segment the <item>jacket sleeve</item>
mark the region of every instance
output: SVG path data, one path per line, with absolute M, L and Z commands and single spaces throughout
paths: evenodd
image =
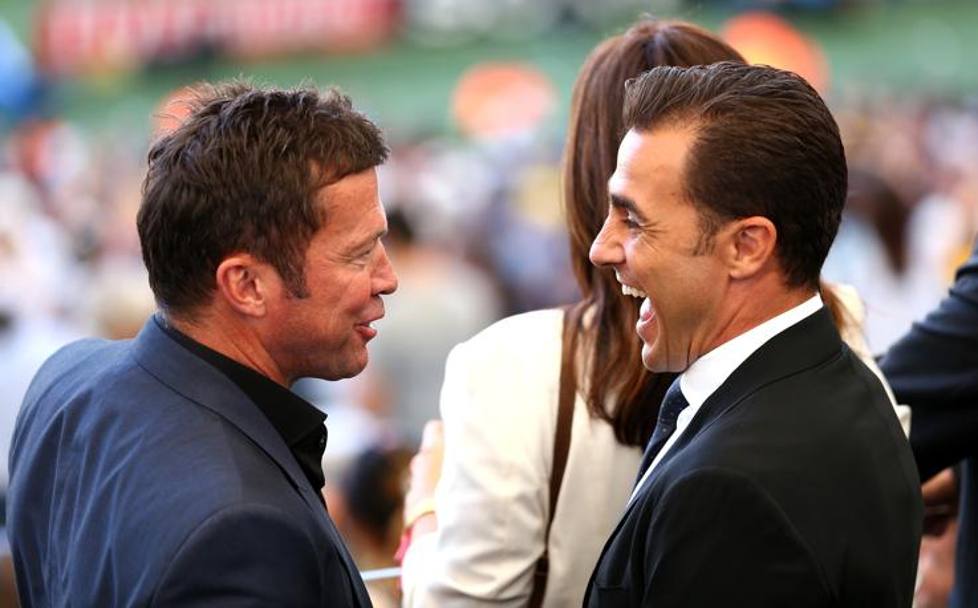
M 150 605 L 191 607 L 198 606 L 299 606 L 322 605 L 323 589 L 322 560 L 318 558 L 311 538 L 284 514 L 266 506 L 260 505 L 227 508 L 212 515 L 191 533 L 178 550 L 161 578 Z M 349 605 L 349 600 L 326 603 L 338 606 Z M 339 595 L 345 590 L 335 590 Z
M 814 556 L 775 502 L 758 486 L 741 474 L 719 470 L 705 470 L 692 473 L 677 482 L 656 505 L 651 517 L 644 549 L 644 594 L 640 605 L 657 608 L 722 606 L 781 607 L 827 606 L 831 604 L 825 578 Z
M 880 365 L 900 403 L 907 403 L 912 409 L 911 441 L 920 474 L 923 480 L 973 454 L 975 439 L 978 435 L 978 246 L 972 256 L 959 270 L 948 295 L 925 319 L 914 325 L 908 334 L 890 348 Z
M 415 539 L 403 562 L 404 607 L 524 607 L 531 593 L 533 568 L 544 547 L 544 524 L 549 507 L 546 494 L 553 437 L 553 423 L 544 423 L 551 410 L 546 403 L 530 402 L 521 387 L 528 382 L 547 382 L 551 370 L 540 370 L 541 365 L 559 366 L 559 361 L 542 361 L 528 369 L 519 362 L 524 356 L 508 352 L 520 341 L 509 335 L 507 340 L 474 340 L 458 345 L 448 357 L 441 401 L 445 441 L 443 470 L 436 495 L 437 531 Z

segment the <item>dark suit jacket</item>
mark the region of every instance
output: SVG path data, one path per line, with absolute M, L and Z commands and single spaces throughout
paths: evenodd
M 683 434 L 644 483 L 604 549 L 589 586 L 584 606 L 715 607 L 910 607 L 923 513 L 919 485 L 910 449 L 880 382 L 843 343 L 824 308 L 771 339 L 748 359 L 708 398 Z
M 47 361 L 30 387 L 17 422 L 11 450 L 8 525 L 20 596 L 24 606 L 303 606 L 362 607 L 371 605 L 357 570 L 325 510 L 283 440 L 260 410 L 224 375 L 174 342 L 160 329 L 155 318 L 148 321 L 135 341 L 86 340 L 67 346 Z
M 961 499 L 957 546 L 955 587 L 950 605 L 957 608 L 978 606 L 978 242 L 972 256 L 959 270 L 949 294 L 937 308 L 888 351 L 881 364 L 899 402 L 912 406 L 911 441 L 921 478 L 925 480 L 945 468 L 964 461 L 961 471 Z

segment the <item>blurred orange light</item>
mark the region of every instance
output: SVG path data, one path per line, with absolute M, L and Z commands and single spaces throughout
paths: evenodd
M 818 43 L 801 32 L 785 20 L 773 14 L 764 12 L 748 12 L 729 19 L 722 30 L 723 37 L 742 54 L 749 63 L 770 65 L 775 67 L 792 71 L 802 76 L 816 89 L 824 94 L 830 83 L 829 66 Z
M 525 131 L 539 124 L 553 108 L 555 100 L 554 86 L 546 76 L 531 66 L 515 63 L 490 63 L 478 64 L 466 71 L 460 79 L 453 94 L 452 107 L 454 119 L 463 133 L 477 137 L 492 137 Z
M 180 126 L 190 113 L 191 105 L 195 95 L 192 87 L 186 86 L 177 89 L 168 94 L 159 104 L 153 116 L 153 135 L 159 137 L 168 134 Z

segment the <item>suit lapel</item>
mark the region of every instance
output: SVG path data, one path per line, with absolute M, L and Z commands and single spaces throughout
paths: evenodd
M 285 474 L 309 507 L 319 512 L 323 511 L 322 505 L 314 495 L 287 445 L 265 416 L 234 383 L 218 370 L 182 347 L 165 334 L 154 316 L 146 324 L 135 340 L 134 355 L 139 364 L 155 377 L 176 392 L 225 419 L 246 435 L 275 462 Z
M 365 591 L 357 569 L 342 540 L 327 514 L 323 504 L 313 491 L 286 443 L 257 406 L 225 375 L 172 340 L 160 327 L 155 316 L 148 320 L 133 343 L 133 354 L 140 366 L 172 390 L 225 419 L 247 436 L 276 463 L 309 508 L 323 531 L 330 537 L 348 572 L 354 592 L 362 604 L 365 600 Z
M 842 353 L 844 345 L 827 308 L 824 307 L 773 337 L 745 360 L 703 404 L 688 426 L 646 481 L 646 485 L 651 485 L 659 472 L 702 432 L 729 411 L 735 408 L 746 398 L 765 386 L 786 377 L 817 366 Z

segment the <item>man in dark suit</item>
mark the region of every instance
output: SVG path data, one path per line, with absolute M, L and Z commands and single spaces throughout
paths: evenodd
M 617 169 L 609 181 L 610 213 L 590 252 L 593 263 L 613 268 L 624 286 L 644 299 L 637 331 L 643 342 L 642 360 L 650 370 L 682 372 L 665 397 L 635 490 L 621 522 L 605 546 L 589 585 L 585 606 L 705 607 L 710 606 L 910 607 L 913 589 L 922 512 L 919 484 L 908 445 L 881 383 L 843 343 L 819 294 L 819 273 L 838 226 L 846 194 L 846 164 L 837 126 L 818 94 L 797 75 L 767 67 L 722 63 L 707 67 L 653 69 L 629 85 L 624 112 L 628 131 L 620 145 Z
M 325 415 L 287 389 L 295 379 L 308 376 L 332 379 L 357 375 L 367 363 L 367 342 L 377 333 L 369 324 L 384 315 L 381 296 L 395 290 L 397 281 L 381 242 L 387 224 L 377 191 L 376 168 L 388 154 L 379 130 L 338 92 L 260 90 L 240 83 L 202 90 L 192 115 L 152 146 L 137 225 L 149 279 L 160 309 L 133 341 L 86 340 L 65 347 L 45 364 L 28 390 L 12 443 L 8 522 L 20 599 L 25 606 L 246 605 L 365 607 L 371 605 L 356 567 L 324 508 L 321 457 L 326 444 Z
M 912 407 L 911 443 L 921 478 L 925 481 L 943 469 L 959 463 L 960 507 L 956 549 L 955 580 L 950 602 L 952 608 L 978 607 L 978 470 L 978 242 L 971 256 L 959 270 L 948 295 L 939 306 L 888 351 L 881 364 L 898 400 Z

